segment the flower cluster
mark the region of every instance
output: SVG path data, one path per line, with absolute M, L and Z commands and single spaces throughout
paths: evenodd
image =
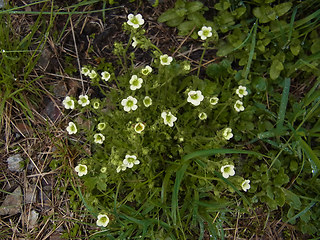
M 125 158 L 121 164 L 122 165 L 119 165 L 116 171 L 117 171 L 118 174 L 120 171 L 124 171 L 128 168 L 133 168 L 134 165 L 136 165 L 140 164 L 140 162 L 135 155 L 126 155 Z
M 226 178 L 230 178 L 228 177 L 233 176 L 235 175 L 235 171 L 234 169 L 235 169 L 234 165 L 229 164 L 227 165 L 222 166 L 220 170 L 222 174 L 223 177 Z M 243 191 L 248 192 L 246 191 L 250 189 L 250 180 L 245 180 L 241 183 L 241 187 Z

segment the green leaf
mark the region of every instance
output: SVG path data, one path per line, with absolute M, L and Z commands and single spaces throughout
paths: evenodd
M 172 19 L 166 22 L 166 24 L 170 27 L 176 27 L 180 25 L 184 20 L 186 18 L 177 16 L 175 19 Z
M 284 188 L 283 189 L 286 199 L 286 202 L 293 208 L 297 210 L 300 210 L 302 204 L 299 197 L 294 193 L 291 191 Z
M 193 21 L 184 21 L 184 22 L 179 25 L 178 24 L 178 28 L 179 30 L 181 35 L 186 35 L 192 30 L 195 25 Z
M 278 78 L 281 72 L 284 68 L 283 64 L 278 59 L 274 59 L 272 62 L 270 70 L 270 75 L 271 79 L 275 80 L 276 79 Z
M 174 9 L 170 9 L 168 10 L 159 16 L 158 21 L 159 22 L 161 23 L 169 21 L 175 19 L 179 17 Z
M 287 2 L 279 4 L 275 6 L 274 5 L 274 9 L 278 17 L 282 16 L 283 15 L 288 12 L 291 8 L 292 6 L 292 2 Z
M 202 9 L 203 7 L 203 3 L 198 1 L 193 1 L 195 2 L 187 2 L 185 6 L 189 14 L 190 13 L 196 12 Z
M 277 205 L 282 207 L 285 203 L 285 195 L 282 189 L 283 188 L 275 188 L 274 191 L 275 197 L 275 201 L 277 204 Z
M 313 43 L 310 49 L 312 53 L 312 54 L 316 53 L 320 51 L 320 39 L 316 39 Z
M 254 78 L 253 82 L 253 86 L 257 89 L 255 90 L 261 91 L 265 91 L 267 87 L 267 80 L 265 78 L 261 77 L 258 77 Z
M 226 56 L 234 50 L 234 47 L 230 44 L 224 42 L 226 41 L 222 41 L 218 46 L 217 56 L 222 57 L 222 56 Z
M 301 45 L 299 40 L 298 39 L 294 39 L 290 45 L 290 51 L 291 51 L 293 55 L 297 56 L 299 53 L 301 49 Z
M 287 174 L 284 173 L 284 169 L 282 167 L 274 179 L 274 182 L 275 186 L 279 186 L 279 187 L 289 182 L 289 178 Z
M 301 148 L 302 148 L 308 157 L 308 159 L 311 164 L 313 177 L 317 177 L 319 174 L 320 165 L 320 161 L 316 154 L 313 151 L 309 145 L 300 137 L 299 136 L 298 140 L 300 143 Z
M 218 79 L 223 77 L 227 77 L 229 75 L 228 70 L 229 70 L 231 66 L 231 62 L 225 59 L 219 63 L 214 63 L 209 65 L 206 70 L 206 74 L 211 78 L 214 79 Z
M 226 10 L 232 5 L 228 2 L 230 1 L 222 0 L 219 2 L 220 3 L 215 4 L 214 8 L 217 10 L 222 11 L 222 10 Z
M 180 17 L 184 17 L 187 13 L 187 9 L 183 8 L 178 8 L 180 9 L 176 9 L 176 14 Z
M 276 12 L 272 9 L 273 8 L 267 5 L 265 5 L 263 6 L 254 8 L 253 11 L 254 16 L 258 18 L 260 23 L 266 23 L 272 20 L 275 20 L 276 18 Z

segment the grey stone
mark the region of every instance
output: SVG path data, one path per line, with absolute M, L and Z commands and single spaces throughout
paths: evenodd
M 0 8 L 3 8 L 4 6 L 4 0 L 0 0 Z
M 5 199 L 0 207 L 0 215 L 14 215 L 20 213 L 21 213 L 22 199 L 22 191 L 20 186 L 13 191 L 13 193 L 7 195 Z
M 8 167 L 9 170 L 15 172 L 19 172 L 23 170 L 22 162 L 24 161 L 21 156 L 20 154 L 16 154 L 16 155 L 11 156 L 7 159 Z

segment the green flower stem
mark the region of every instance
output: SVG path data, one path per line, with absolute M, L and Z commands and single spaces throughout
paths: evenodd
M 203 59 L 206 51 L 208 47 L 208 38 L 205 43 L 202 45 L 204 45 L 204 49 L 201 56 L 198 69 L 197 73 L 197 77 L 199 77 L 200 73 L 200 71 Z
M 220 115 L 227 107 L 228 106 L 229 106 L 228 102 L 230 101 L 225 102 L 227 103 L 223 103 L 224 106 L 223 107 L 219 112 L 213 121 L 216 122 L 216 121 Z
M 187 104 L 187 101 L 185 101 L 176 107 L 175 108 L 176 111 L 180 110 L 179 109 Z
M 124 64 L 124 68 L 127 69 L 127 61 L 126 54 L 128 50 L 128 49 L 131 44 L 133 37 L 133 32 L 131 31 L 128 43 L 123 53 Z
M 162 53 L 160 49 L 156 46 L 153 44 L 149 45 L 154 48 L 156 50 L 162 55 Z

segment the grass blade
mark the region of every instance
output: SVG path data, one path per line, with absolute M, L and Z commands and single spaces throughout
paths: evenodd
M 284 87 L 281 99 L 278 116 L 276 125 L 276 129 L 279 130 L 283 128 L 284 119 L 285 119 L 286 112 L 288 101 L 289 92 L 290 88 L 290 78 L 285 78 L 284 83 Z
M 256 155 L 260 157 L 263 157 L 263 155 L 257 152 L 250 151 L 246 150 L 228 149 L 212 149 L 208 150 L 204 150 L 196 151 L 187 155 L 185 155 L 182 159 L 185 161 L 189 160 L 193 158 L 200 157 L 206 157 L 211 156 L 217 154 L 251 154 Z
M 312 169 L 313 178 L 316 178 L 319 174 L 320 165 L 320 161 L 316 154 L 313 151 L 309 145 L 300 137 L 298 137 L 298 141 L 299 141 L 301 147 L 304 151 L 308 157 L 308 159 L 310 162 L 313 167 L 314 165 L 313 171 Z
M 176 178 L 173 190 L 172 199 L 172 205 L 171 203 L 172 210 L 172 214 L 173 224 L 176 225 L 177 223 L 177 218 L 178 202 L 178 198 L 180 185 L 182 181 L 184 174 L 189 165 L 189 163 L 186 163 L 182 165 L 182 167 L 177 171 L 176 176 Z
M 252 39 L 250 49 L 248 61 L 247 65 L 245 70 L 244 79 L 247 80 L 248 74 L 249 74 L 252 61 L 254 54 L 255 47 L 256 43 L 256 36 L 258 24 L 258 20 L 254 23 L 254 27 Z

